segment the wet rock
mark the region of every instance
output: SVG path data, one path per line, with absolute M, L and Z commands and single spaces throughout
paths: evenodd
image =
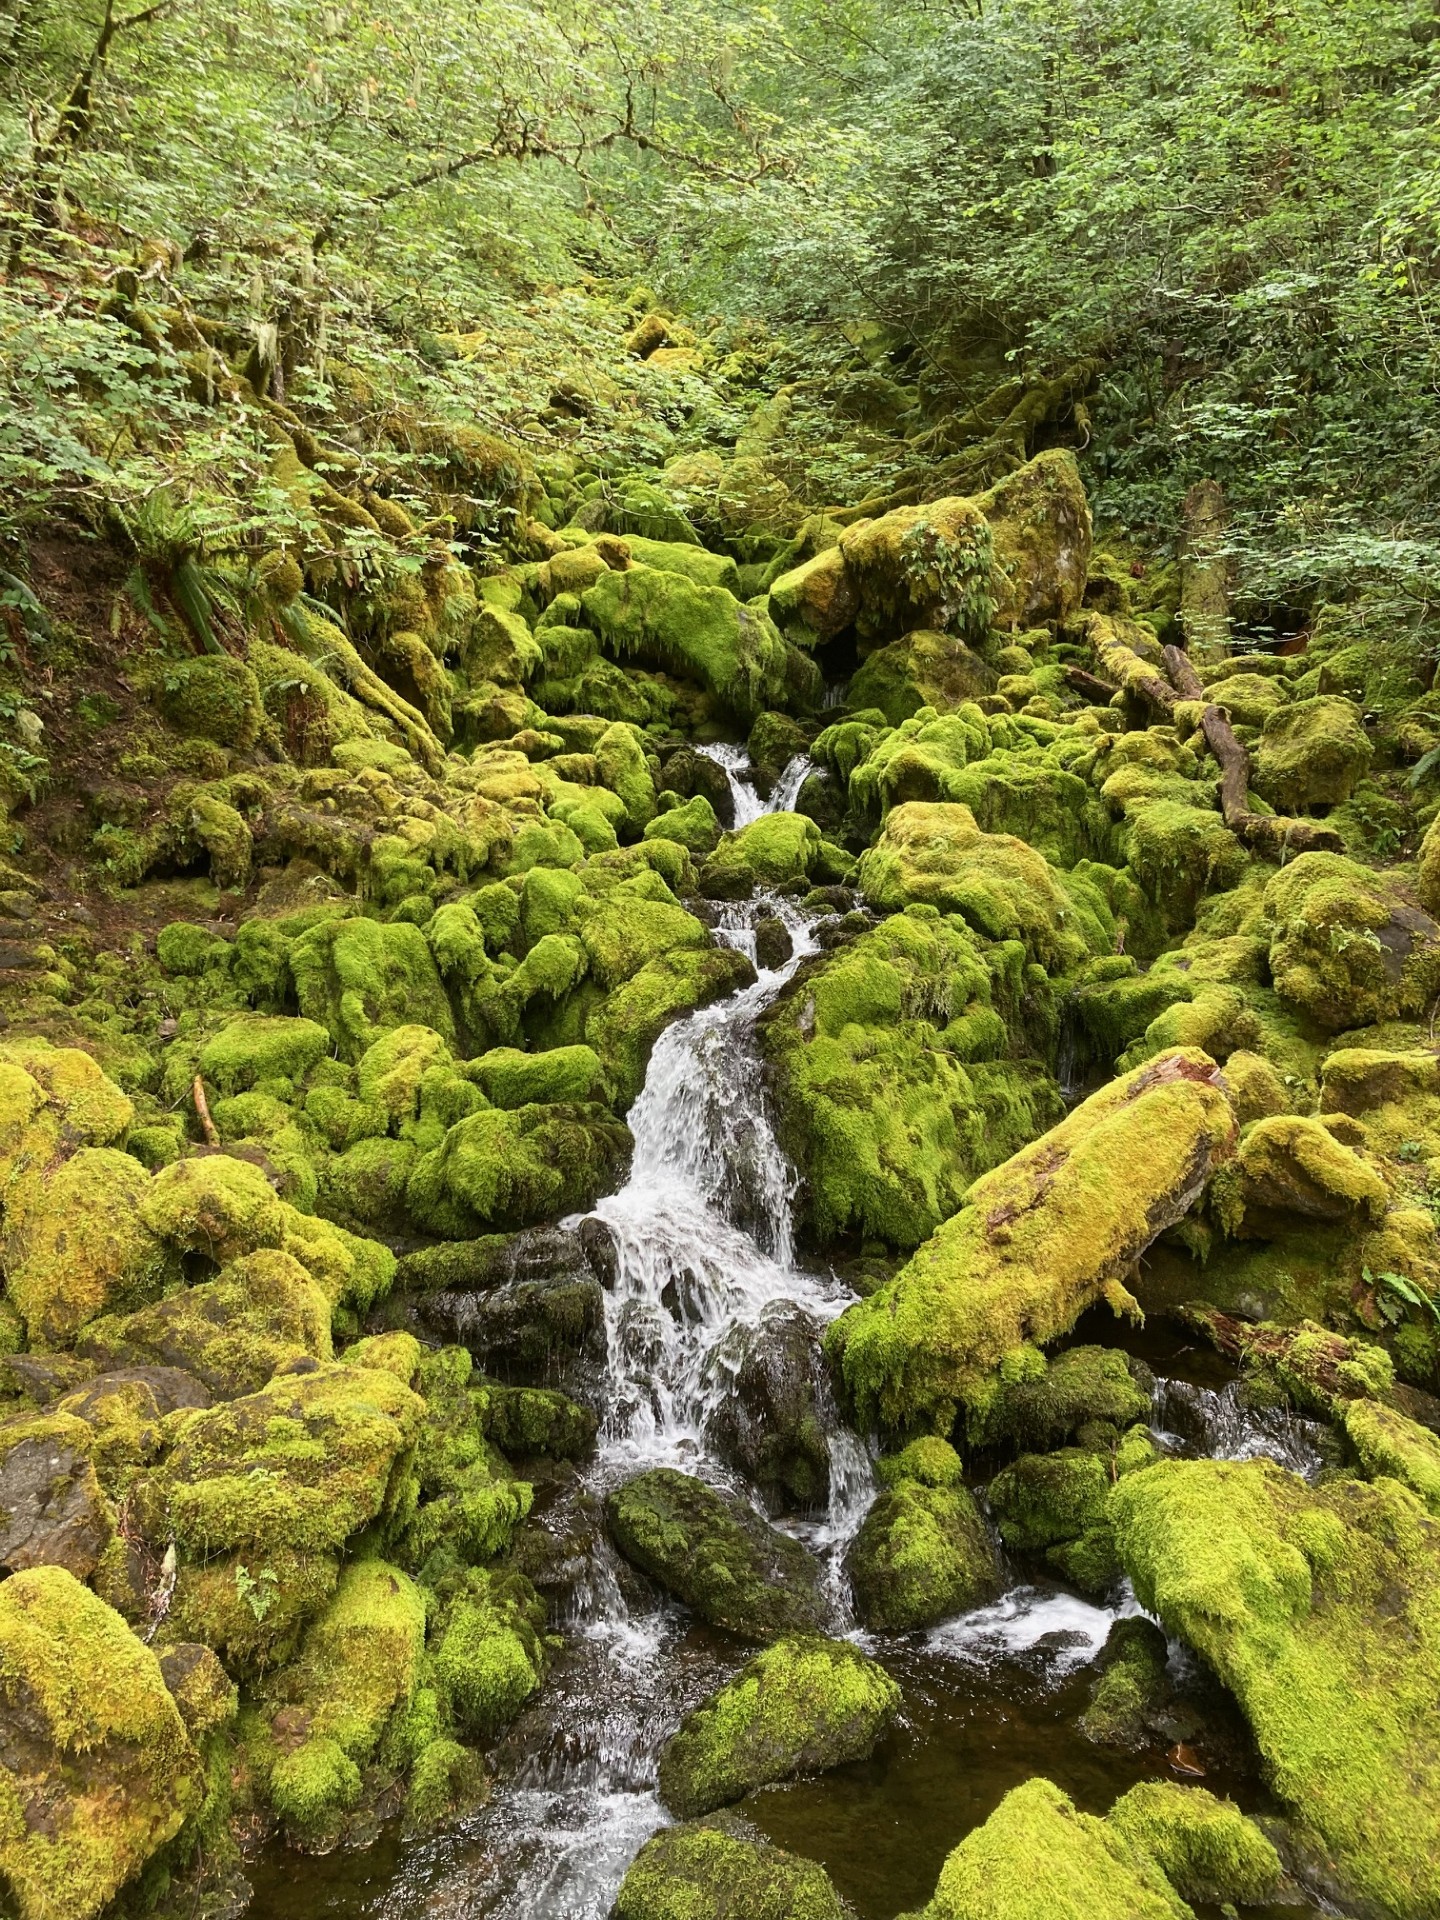
M 551 1389 L 484 1385 L 472 1391 L 481 1430 L 507 1456 L 541 1455 L 556 1460 L 577 1460 L 593 1446 L 597 1428 L 597 1415 L 562 1393 Z
M 582 1363 L 601 1365 L 605 1352 L 604 1306 L 601 1285 L 587 1270 L 583 1275 L 567 1274 L 518 1281 L 483 1294 L 443 1294 L 426 1301 L 423 1315 L 429 1325 L 464 1344 L 484 1370 L 511 1384 L 542 1385 Z
M 667 1808 L 682 1818 L 696 1817 L 737 1800 L 762 1784 L 811 1773 L 868 1757 L 899 1706 L 901 1691 L 880 1665 L 848 1643 L 809 1637 L 782 1639 L 749 1662 L 734 1679 L 686 1717 L 659 1757 L 659 1792 Z
M 1168 1671 L 1168 1645 L 1164 1633 L 1151 1621 L 1139 1616 L 1118 1621 L 1110 1632 L 1098 1662 L 1099 1671 L 1091 1690 L 1090 1704 L 1079 1724 L 1082 1733 L 1097 1744 L 1135 1751 L 1164 1742 L 1192 1738 L 1193 1729 L 1177 1730 L 1172 1711 L 1173 1691 Z
M 841 1920 L 846 1920 L 849 1911 L 820 1865 L 748 1836 L 748 1830 L 736 1822 L 714 1819 L 664 1829 L 647 1842 L 625 1875 L 610 1920 Z
M 83 1581 L 95 1570 L 112 1532 L 109 1510 L 86 1449 L 66 1442 L 67 1422 L 57 1418 L 27 1423 L 28 1435 L 7 1446 L 4 1431 L 0 1428 L 0 1569 L 13 1574 L 41 1566 L 58 1566 Z
M 7 1810 L 0 1828 L 0 1872 L 22 1920 L 90 1920 L 199 1809 L 205 1792 L 202 1767 L 154 1653 L 140 1642 L 116 1613 L 61 1567 L 48 1567 L 17 1573 L 0 1587 L 0 1802 Z
M 161 1650 L 159 1654 L 161 1673 L 167 1688 L 173 1696 L 191 1738 L 197 1740 L 233 1719 L 238 1705 L 238 1692 L 212 1649 L 199 1643 L 185 1642 Z
M 816 1405 L 820 1386 L 820 1357 L 816 1329 L 805 1314 L 794 1309 L 765 1322 L 752 1340 L 711 1422 L 710 1436 L 724 1459 L 757 1487 L 774 1510 L 811 1510 L 825 1506 L 829 1492 L 830 1448 Z
M 1067 1448 L 1047 1455 L 1025 1454 L 992 1481 L 987 1495 L 1005 1545 L 1016 1552 L 1044 1553 L 1056 1569 L 1088 1591 L 1102 1591 L 1119 1572 L 1107 1515 L 1112 1482 L 1109 1464 L 1098 1454 L 1082 1448 Z
M 662 765 L 660 786 L 686 798 L 702 796 L 708 801 L 721 825 L 728 830 L 734 826 L 734 800 L 728 779 L 723 769 L 707 755 L 692 747 L 683 746 L 670 755 Z
M 905 1631 L 922 1628 L 995 1599 L 1002 1588 L 997 1553 L 972 1496 L 963 1486 L 929 1486 L 907 1478 L 876 1496 L 847 1552 L 844 1562 L 862 1624 L 875 1631 Z
M 757 920 L 755 928 L 756 958 L 758 967 L 768 970 L 777 970 L 789 960 L 793 951 L 793 943 L 789 930 L 783 920 L 775 916 L 766 916 Z
M 709 1622 L 751 1641 L 767 1641 L 782 1633 L 818 1629 L 822 1612 L 817 1592 L 819 1566 L 798 1542 L 768 1526 L 746 1502 L 671 1468 L 645 1472 L 611 1491 L 606 1500 L 606 1520 L 611 1539 L 624 1556 Z

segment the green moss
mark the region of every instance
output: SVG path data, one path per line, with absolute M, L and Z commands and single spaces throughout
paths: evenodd
M 585 1017 L 585 1038 L 603 1062 L 618 1105 L 625 1106 L 640 1092 L 651 1048 L 667 1026 L 679 1016 L 750 983 L 755 973 L 748 959 L 734 949 L 717 947 L 673 951 L 647 964 L 595 1006 Z
M 156 939 L 156 954 L 161 967 L 168 973 L 178 977 L 200 978 L 212 970 L 223 972 L 229 965 L 233 950 L 230 943 L 203 927 L 182 921 L 175 921 L 162 928 Z
M 259 680 L 249 665 L 226 655 L 209 655 L 203 658 L 166 662 L 157 690 L 158 703 L 168 719 L 185 733 L 195 735 L 247 752 L 256 744 L 263 713 Z
M 479 1756 L 453 1739 L 441 1737 L 428 1742 L 420 1753 L 411 1772 L 406 1807 L 406 1823 L 412 1830 L 439 1827 L 484 1800 L 488 1784 Z
M 555 1459 L 578 1459 L 588 1452 L 597 1431 L 597 1415 L 557 1390 L 540 1388 L 485 1386 L 472 1395 L 481 1432 L 507 1455 L 539 1455 Z
M 961 922 L 903 912 L 800 974 L 761 1028 L 767 1055 L 776 1070 L 774 1088 L 784 1143 L 806 1178 L 806 1209 L 822 1245 L 851 1230 L 907 1249 L 917 1246 L 959 1207 L 972 1180 L 1005 1158 L 1063 1112 L 1057 1087 L 1037 1064 L 988 1057 L 1010 1049 L 1009 1035 L 993 1004 L 1007 993 L 1003 971 Z
M 0 1586 L 0 1712 L 9 1733 L 0 1762 L 0 1869 L 21 1920 L 90 1920 L 199 1809 L 204 1791 L 201 1763 L 152 1651 L 139 1641 L 115 1612 L 61 1568 L 46 1567 L 14 1575 Z
M 0 1244 L 10 1298 L 23 1316 L 32 1346 L 69 1346 L 86 1323 L 106 1312 L 137 1305 L 160 1293 L 177 1276 L 176 1264 L 142 1213 L 151 1178 L 136 1160 L 116 1149 L 82 1147 L 53 1172 L 34 1176 L 22 1191 L 12 1191 Z
M 1295 813 L 1319 806 L 1336 806 L 1346 801 L 1369 768 L 1373 751 L 1358 708 L 1346 698 L 1319 696 L 1282 705 L 1267 716 L 1254 761 L 1255 787 L 1281 813 Z
M 631 1146 L 628 1130 L 599 1106 L 580 1104 L 524 1105 L 512 1111 L 494 1109 L 478 1112 L 452 1126 L 439 1146 L 418 1160 L 407 1183 L 407 1203 L 415 1220 L 436 1237 L 456 1238 L 487 1227 L 519 1227 L 561 1213 L 587 1210 L 599 1196 L 618 1185 Z
M 426 1616 L 423 1595 L 403 1573 L 379 1560 L 363 1560 L 345 1569 L 329 1603 L 307 1630 L 299 1656 L 264 1691 L 273 1730 L 303 1727 L 303 1736 L 276 1757 L 270 1775 L 270 1797 L 277 1813 L 294 1829 L 311 1833 L 356 1803 L 360 1782 L 358 1769 L 374 1756 L 390 1716 L 407 1705 L 417 1685 L 425 1640 Z
M 488 1740 L 500 1734 L 540 1684 L 544 1673 L 543 1612 L 531 1587 L 517 1575 L 493 1576 L 476 1570 L 467 1575 L 463 1588 L 449 1605 L 447 1620 L 437 1644 L 433 1663 L 436 1682 L 458 1728 L 469 1737 Z
M 1121 1554 L 1142 1603 L 1195 1648 L 1233 1693 L 1250 1722 L 1274 1788 L 1292 1805 L 1357 1896 L 1405 1920 L 1431 1912 L 1440 1893 L 1436 1816 L 1440 1766 L 1428 1704 L 1440 1673 L 1440 1534 L 1412 1494 L 1388 1480 L 1369 1486 L 1341 1479 L 1313 1489 L 1269 1463 L 1167 1462 L 1119 1483 L 1110 1507 Z
M 663 1829 L 644 1845 L 628 1870 L 616 1898 L 613 1920 L 719 1920 L 743 1914 L 746 1920 L 846 1920 L 848 1910 L 820 1865 L 707 1821 Z
M 934 1435 L 925 1435 L 913 1441 L 898 1453 L 881 1459 L 876 1464 L 876 1474 L 884 1486 L 895 1487 L 908 1480 L 930 1488 L 955 1488 L 963 1483 L 963 1464 L 958 1453 L 948 1442 Z
M 610 655 L 685 676 L 714 696 L 730 712 L 747 721 L 763 710 L 787 705 L 787 647 L 768 616 L 742 604 L 725 588 L 701 585 L 671 572 L 641 565 L 605 573 L 581 597 L 584 618 Z
M 1288 864 L 1267 885 L 1263 902 L 1271 931 L 1269 962 L 1277 992 L 1330 1032 L 1425 1013 L 1440 990 L 1440 928 L 1418 909 L 1408 904 L 1393 880 L 1337 855 L 1307 852 Z
M 961 1211 L 937 1231 L 893 1281 L 839 1317 L 826 1340 L 860 1419 L 893 1428 L 948 1430 L 961 1401 L 980 1411 L 995 1392 L 995 1370 L 1029 1341 L 1045 1342 L 1067 1331 L 1085 1308 L 1103 1298 L 1119 1311 L 1134 1308 L 1122 1278 L 1161 1228 L 1182 1216 L 1201 1190 L 1212 1166 L 1229 1151 L 1233 1121 L 1212 1064 L 1203 1053 L 1176 1053 L 1126 1075 L 1080 1105 L 1063 1123 L 974 1184 Z
M 606 1495 L 606 1521 L 612 1540 L 625 1557 L 681 1599 L 703 1619 L 749 1640 L 768 1640 L 783 1633 L 812 1630 L 818 1627 L 817 1564 L 798 1542 L 768 1526 L 744 1501 L 719 1493 L 693 1477 L 671 1469 L 656 1469 L 631 1479 Z
M 1112 1628 L 1102 1656 L 1102 1669 L 1092 1688 L 1089 1706 L 1079 1724 L 1081 1733 L 1097 1744 L 1138 1751 L 1154 1744 L 1164 1725 L 1164 1716 L 1172 1691 L 1168 1675 L 1168 1645 L 1164 1634 L 1150 1620 L 1135 1617 L 1121 1620 Z
M 744 898 L 757 888 L 774 888 L 807 878 L 819 881 L 843 881 L 849 877 L 852 863 L 842 850 L 825 841 L 814 822 L 794 812 L 776 812 L 761 817 L 725 838 L 701 868 L 701 889 L 712 898 Z
M 894 727 L 926 707 L 942 712 L 993 691 L 996 676 L 979 656 L 954 635 L 918 630 L 869 654 L 853 676 L 847 694 L 852 707 L 879 709 Z
M 1153 1857 L 1181 1898 L 1196 1902 L 1262 1905 L 1278 1893 L 1284 1873 L 1274 1847 L 1257 1826 L 1232 1804 L 1200 1788 L 1155 1779 L 1138 1784 L 1116 1802 L 1106 1819 L 1130 1846 Z
M 382 923 L 354 918 L 323 923 L 298 936 L 288 954 L 301 1013 L 328 1030 L 343 1059 L 357 1061 L 383 1030 L 412 1023 L 430 1027 L 453 1046 L 456 1025 L 429 947 L 417 928 L 405 922 Z
M 694 856 L 701 857 L 714 851 L 721 837 L 721 829 L 713 807 L 702 793 L 681 803 L 675 795 L 668 796 L 676 803 L 665 807 L 666 794 L 658 797 L 662 810 L 645 825 L 642 836 L 645 840 L 664 839 L 676 841 Z
M 932 1486 L 907 1478 L 877 1495 L 845 1555 L 845 1564 L 861 1622 L 874 1631 L 906 1631 L 929 1626 L 950 1615 L 972 1609 L 996 1597 L 1001 1587 L 996 1552 L 971 1494 L 960 1485 Z
M 1006 1547 L 1030 1553 L 1048 1550 L 1052 1563 L 1086 1591 L 1103 1590 L 1119 1572 L 1107 1518 L 1112 1479 L 1108 1463 L 1093 1451 L 1071 1448 L 1044 1455 L 1023 1455 L 991 1483 L 988 1497 Z
M 922 1920 L 1039 1920 L 1190 1920 L 1190 1911 L 1149 1856 L 1131 1850 L 1106 1821 L 1078 1812 L 1069 1798 L 1047 1780 L 1036 1777 L 1009 1792 L 994 1813 L 950 1854 Z
M 1010 836 L 982 834 L 968 806 L 914 802 L 894 807 L 877 842 L 860 860 L 859 883 L 870 905 L 889 912 L 919 901 L 947 913 L 959 913 L 979 934 L 994 940 L 1021 939 L 1028 957 L 1054 973 L 1080 964 L 1094 952 L 1113 950 L 1114 934 L 1102 902 L 1067 887 L 1064 878 L 1038 852 Z
M 900 1689 L 878 1664 L 847 1643 L 815 1638 L 786 1638 L 763 1651 L 706 1702 L 688 1714 L 660 1752 L 659 1789 L 664 1804 L 682 1820 L 712 1811 L 765 1784 L 867 1758 L 900 1704 Z
M 1440 1514 L 1440 1437 L 1395 1410 L 1369 1399 L 1355 1399 L 1346 1404 L 1342 1423 L 1366 1473 L 1373 1477 L 1385 1474 L 1410 1488 L 1433 1514 Z
M 172 1451 L 138 1491 L 148 1531 L 158 1538 L 176 1537 L 183 1552 L 200 1558 L 238 1548 L 263 1555 L 276 1547 L 318 1553 L 339 1549 L 363 1525 L 396 1512 L 413 1493 L 407 1482 L 408 1452 L 419 1434 L 424 1404 L 388 1372 L 336 1365 L 276 1379 L 260 1391 L 176 1421 Z
M 1063 1351 L 1047 1367 L 1002 1383 L 977 1424 L 974 1437 L 986 1445 L 1004 1441 L 1028 1448 L 1043 1449 L 1060 1445 L 1088 1422 L 1103 1421 L 1123 1429 L 1148 1415 L 1151 1398 L 1137 1380 L 1127 1356 L 1119 1350 L 1084 1345 Z
M 1157 907 L 1167 933 L 1181 933 L 1193 925 L 1198 904 L 1203 894 L 1228 890 L 1240 883 L 1249 862 L 1244 848 L 1216 811 L 1172 800 L 1157 799 L 1133 808 L 1125 838 L 1125 858 L 1132 873 Z

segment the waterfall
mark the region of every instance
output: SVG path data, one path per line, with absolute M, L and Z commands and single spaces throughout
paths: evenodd
M 755 1023 L 816 944 L 805 916 L 786 898 L 764 895 L 721 910 L 715 937 L 754 958 L 756 923 L 778 917 L 790 933 L 791 955 L 779 968 L 759 967 L 755 983 L 669 1026 L 653 1048 L 644 1085 L 628 1116 L 635 1147 L 629 1180 L 594 1209 L 617 1248 L 614 1280 L 606 1295 L 607 1373 L 597 1454 L 568 1498 L 575 1511 L 641 1470 L 671 1465 L 744 1493 L 744 1481 L 715 1451 L 709 1433 L 750 1347 L 780 1315 L 803 1314 L 819 1332 L 849 1298 L 833 1277 L 797 1264 L 793 1211 L 798 1181 L 773 1132 Z M 681 1608 L 630 1605 L 624 1568 L 601 1533 L 595 1537 L 562 1623 L 567 1641 L 556 1672 L 509 1742 L 515 1764 L 472 1828 L 482 1859 L 470 1867 L 471 1913 L 524 1920 L 604 1920 L 624 1871 L 641 1842 L 668 1818 L 654 1793 L 655 1757 L 682 1713 L 733 1672 L 737 1658 L 688 1643 L 689 1623 Z M 822 1394 L 831 1448 L 831 1498 L 826 1514 L 786 1524 L 823 1562 L 834 1631 L 852 1625 L 839 1557 L 875 1492 L 869 1454 Z M 812 765 L 803 755 L 791 760 L 767 804 L 759 800 L 743 748 L 718 746 L 703 749 L 728 774 L 738 826 L 791 805 Z

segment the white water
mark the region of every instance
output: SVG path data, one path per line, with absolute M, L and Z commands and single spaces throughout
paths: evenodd
M 748 755 L 744 747 L 723 743 L 701 747 L 697 749 L 725 772 L 734 805 L 734 829 L 739 829 L 768 813 L 792 810 L 805 779 L 818 769 L 806 755 L 793 756 L 776 781 L 769 801 L 762 800 L 756 787 Z
M 1321 1443 L 1327 1429 L 1321 1424 L 1304 1418 L 1288 1408 L 1254 1408 L 1246 1405 L 1239 1380 L 1216 1389 L 1181 1380 L 1157 1379 L 1151 1430 L 1165 1450 L 1221 1460 L 1242 1461 L 1258 1458 L 1270 1459 L 1313 1484 L 1325 1463 Z
M 1113 1606 L 1098 1606 L 1066 1592 L 1046 1592 L 1030 1586 L 1013 1587 L 994 1603 L 940 1624 L 927 1634 L 927 1649 L 937 1656 L 983 1665 L 1037 1655 L 1049 1678 L 1056 1679 L 1099 1655 L 1115 1622 L 1142 1612 L 1127 1581 Z

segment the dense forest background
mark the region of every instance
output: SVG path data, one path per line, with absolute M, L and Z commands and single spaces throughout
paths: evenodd
M 900 9 L 860 0 L 549 5 L 549 0 L 224 0 L 0 0 L 0 129 L 5 265 L 0 301 L 0 536 L 12 544 L 57 517 L 108 514 L 143 542 L 263 549 L 297 508 L 267 477 L 252 413 L 207 382 L 203 359 L 132 317 L 157 303 L 194 317 L 194 347 L 247 334 L 268 388 L 320 424 L 337 407 L 355 438 L 354 398 L 334 391 L 335 362 L 374 382 L 375 400 L 491 427 L 535 448 L 567 435 L 620 462 L 655 463 L 738 433 L 764 394 L 786 389 L 776 433 L 793 490 L 817 504 L 854 502 L 974 441 L 1038 383 L 1058 381 L 1100 520 L 1163 552 L 1188 484 L 1207 475 L 1225 487 L 1238 606 L 1254 635 L 1295 630 L 1340 596 L 1374 633 L 1433 649 L 1439 579 L 1436 282 L 1440 176 L 1435 6 L 1387 1 L 934 0 Z M 646 387 L 643 405 L 584 388 L 637 281 L 698 328 L 700 352 Z

